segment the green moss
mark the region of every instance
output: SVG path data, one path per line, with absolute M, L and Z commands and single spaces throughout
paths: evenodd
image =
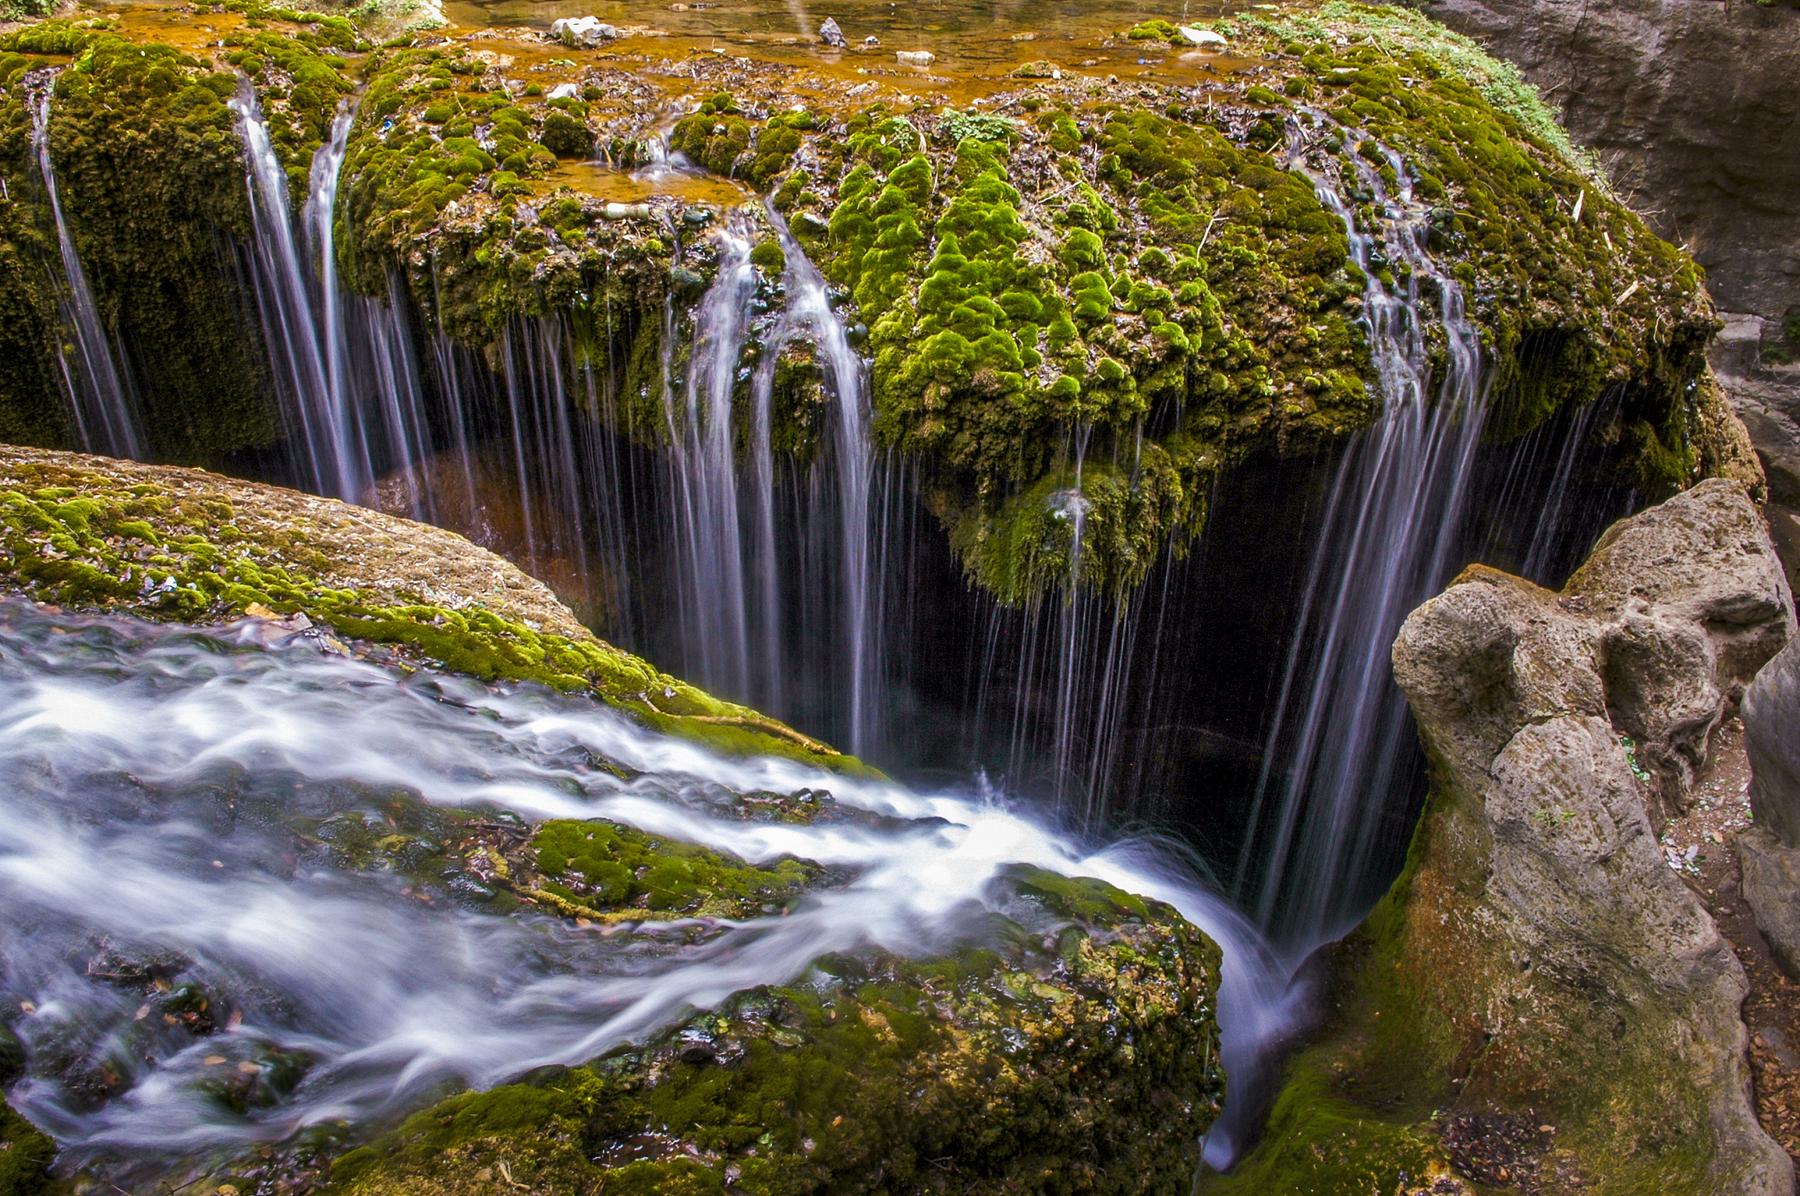
M 560 821 L 543 824 L 532 841 L 537 868 L 545 877 L 544 889 L 575 906 L 599 913 L 634 906 L 658 912 L 741 918 L 784 908 L 820 874 L 816 867 L 789 859 L 757 867 L 718 852 L 686 844 L 658 840 L 632 828 L 605 823 Z
M 0 1196 L 33 1196 L 48 1191 L 50 1183 L 49 1168 L 56 1155 L 54 1144 L 21 1116 L 0 1101 Z

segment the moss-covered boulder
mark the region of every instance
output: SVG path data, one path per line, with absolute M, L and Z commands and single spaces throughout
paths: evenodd
M 713 698 L 594 636 L 538 581 L 454 533 L 332 500 L 198 471 L 18 447 L 0 447 L 0 540 L 6 552 L 0 578 L 40 600 L 184 621 L 303 614 L 343 636 L 396 647 L 418 661 L 488 680 L 524 680 L 598 696 L 656 728 L 692 735 L 725 750 L 792 755 L 854 768 L 862 767 L 773 719 Z
M 867 328 L 876 441 L 904 453 L 972 578 L 1005 601 L 1022 602 L 1068 581 L 1123 597 L 1164 553 L 1184 551 L 1204 524 L 1214 480 L 1251 452 L 1317 453 L 1367 425 L 1380 409 L 1359 314 L 1367 278 L 1349 256 L 1343 223 L 1314 193 L 1314 177 L 1338 178 L 1361 231 L 1379 235 L 1388 218 L 1356 182 L 1350 154 L 1363 154 L 1387 181 L 1414 180 L 1404 216 L 1462 288 L 1488 357 L 1491 436 L 1517 437 L 1562 408 L 1622 395 L 1605 429 L 1618 468 L 1651 492 L 1668 492 L 1710 469 L 1717 392 L 1696 385 L 1713 319 L 1692 260 L 1647 232 L 1516 75 L 1465 41 L 1407 10 L 1338 3 L 1233 21 L 1228 69 L 1194 68 L 1175 46 L 1118 34 L 1136 53 L 1168 55 L 1168 82 L 1121 84 L 1086 69 L 968 79 L 980 102 L 921 99 L 890 82 L 684 49 L 647 39 L 572 58 L 521 31 L 424 34 L 371 46 L 341 21 L 267 9 L 209 12 L 214 40 L 137 59 L 119 49 L 160 35 L 150 27 L 49 22 L 0 36 L 8 80 L 38 66 L 62 67 L 70 100 L 51 132 L 59 163 L 93 178 L 126 177 L 160 204 L 127 222 L 115 194 L 72 187 L 70 214 L 110 319 L 134 343 L 151 343 L 129 301 L 149 276 L 109 264 L 123 250 L 167 288 L 227 288 L 225 275 L 193 261 L 194 246 L 246 232 L 223 96 L 251 74 L 296 185 L 340 102 L 357 96 L 334 238 L 342 276 L 361 293 L 385 297 L 398 277 L 420 326 L 489 352 L 524 318 L 555 318 L 576 361 L 599 369 L 614 429 L 653 446 L 669 436 L 664 373 L 684 368 L 691 308 L 713 265 L 709 227 L 725 208 L 748 207 L 766 303 L 778 302 L 783 260 L 757 199 L 766 196 Z M 166 337 L 158 401 L 192 416 L 153 415 L 155 451 L 197 461 L 277 438 L 249 331 L 215 360 Z M 0 269 L 21 353 L 0 417 L 14 439 L 57 440 L 55 380 L 41 349 L 56 336 L 39 255 Z M 653 112 L 688 104 L 668 144 L 717 177 L 714 187 L 690 176 L 644 197 L 627 173 L 654 155 Z M 171 170 L 160 152 L 113 164 L 126 139 L 90 134 L 108 97 L 104 128 L 151 129 L 176 119 L 203 169 Z M 778 388 L 771 438 L 804 459 L 818 442 L 808 388 Z M 23 162 L 24 113 L 11 83 L 0 98 L 0 157 Z M 194 327 L 224 329 L 233 305 L 193 294 L 154 311 L 194 311 Z M 4 214 L 42 232 L 41 202 L 29 194 Z M 113 222 L 133 229 L 128 246 L 103 244 Z M 178 373 L 205 359 L 215 372 L 188 385 Z M 1409 279 L 1382 265 L 1379 284 L 1404 290 Z M 1082 511 L 1082 552 L 1074 557 L 1072 504 Z M 1300 118 L 1321 135 L 1289 140 Z M 570 163 L 587 146 L 604 165 Z
M 1613 527 L 1560 595 L 1479 566 L 1411 615 L 1394 648 L 1394 664 L 1432 758 L 1431 795 L 1403 875 L 1364 925 L 1326 961 L 1326 1027 L 1291 1063 L 1263 1141 L 1232 1175 L 1213 1181 L 1206 1191 L 1313 1193 L 1526 1191 L 1785 1195 L 1794 1183 L 1791 1161 L 1758 1125 L 1748 1097 L 1743 968 L 1700 901 L 1666 859 L 1656 834 L 1666 811 L 1685 808 L 1714 731 L 1758 668 L 1793 634 L 1792 600 L 1759 513 L 1736 483 L 1715 479 Z
M 703 1010 L 670 1009 L 638 1038 L 581 1067 L 536 1072 L 491 1091 L 454 1093 L 399 1123 L 334 1126 L 241 1158 L 208 1157 L 204 1191 L 303 1181 L 345 1194 L 546 1192 L 1185 1191 L 1224 1094 L 1217 1016 L 1221 951 L 1174 910 L 1092 880 L 1019 865 L 1001 869 L 916 958 L 873 945 L 821 954 L 789 982 L 738 992 Z M 859 767 L 773 721 L 711 699 L 592 637 L 538 583 L 453 534 L 336 502 L 195 471 L 39 450 L 0 449 L 0 583 L 44 602 L 182 622 L 246 619 L 280 643 L 300 635 L 325 652 L 354 653 L 396 669 L 433 668 L 593 695 L 651 726 L 730 752 L 785 755 L 838 771 L 808 772 L 816 784 Z M 858 883 L 857 869 L 783 856 L 754 861 L 608 819 L 531 821 L 505 810 L 430 806 L 418 792 L 347 790 L 318 809 L 292 810 L 289 785 L 201 792 L 281 841 L 277 854 L 308 870 L 334 869 L 374 878 L 387 897 L 502 918 L 551 919 L 648 959 L 712 944 L 735 924 L 779 923 L 809 901 Z M 698 780 L 686 786 L 714 818 L 877 836 L 893 834 L 898 814 L 837 800 L 825 787 L 753 793 Z M 49 1143 L 7 1113 L 2 1161 L 36 1177 L 50 1159 Z M 234 1110 L 283 1098 L 231 1079 L 214 1095 Z M 588 751 L 578 765 L 630 785 L 641 773 Z M 194 1035 L 218 1033 L 221 1020 L 203 1000 Z
M 352 1194 L 493 1192 L 497 1175 L 534 1190 L 666 1193 L 1052 1192 L 1185 1192 L 1197 1161 L 1197 1134 L 1214 1117 L 1221 1092 L 1209 992 L 1217 989 L 1217 953 L 1168 912 L 1084 882 L 1083 923 L 1013 947 L 916 964 L 880 954 L 822 960 L 808 984 L 746 992 L 646 1045 L 519 1085 L 451 1098 L 331 1164 L 329 1191 Z M 1014 881 L 1040 902 L 1044 893 L 1023 876 Z

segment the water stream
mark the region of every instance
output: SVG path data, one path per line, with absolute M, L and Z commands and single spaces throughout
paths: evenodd
M 1344 222 L 1352 257 L 1366 275 L 1363 313 L 1383 405 L 1377 422 L 1351 444 L 1334 476 L 1281 683 L 1271 744 L 1238 874 L 1255 878 L 1259 919 L 1299 957 L 1350 928 L 1386 886 L 1385 870 L 1370 865 L 1384 839 L 1407 834 L 1403 816 L 1412 799 L 1406 766 L 1413 753 L 1405 700 L 1390 676 L 1387 654 L 1405 615 L 1445 582 L 1481 429 L 1485 394 L 1479 334 L 1466 316 L 1461 288 L 1427 252 L 1428 212 L 1414 197 L 1408 167 L 1392 149 L 1376 146 L 1396 181 L 1391 187 L 1363 154 L 1364 138 L 1315 112 L 1290 123 L 1289 165 L 1311 177 L 1320 200 Z M 1353 179 L 1341 182 L 1308 161 L 1310 146 L 1334 132 L 1345 141 L 1343 161 L 1352 164 Z M 1372 200 L 1379 227 L 1364 228 L 1346 191 L 1350 184 Z
M 28 1050 L 29 1070 L 10 1098 L 64 1144 L 66 1165 L 103 1158 L 126 1167 L 287 1139 L 307 1126 L 381 1118 L 453 1085 L 491 1086 L 545 1064 L 582 1062 L 752 986 L 793 981 L 824 953 L 872 948 L 927 955 L 961 944 L 994 899 L 997 872 L 1020 861 L 1166 899 L 1225 946 L 1227 962 L 1220 1014 L 1235 1092 L 1280 1019 L 1279 977 L 1252 931 L 1173 857 L 1142 841 L 1096 849 L 1048 830 L 992 792 L 914 790 L 774 759 L 725 759 L 687 741 L 655 735 L 591 701 L 530 688 L 494 690 L 457 677 L 400 673 L 320 651 L 255 620 L 212 631 L 55 612 L 10 599 L 0 604 L 0 767 L 13 782 L 0 789 L 0 903 L 15 913 L 0 930 L 0 1001 Z M 816 890 L 783 916 L 669 924 L 657 933 L 623 936 L 534 914 L 507 916 L 418 900 L 396 875 L 326 866 L 299 845 L 326 819 L 381 818 L 397 798 L 499 818 L 600 817 L 763 862 L 792 855 L 840 869 L 844 883 Z M 874 816 L 798 825 L 734 817 L 735 793 L 829 791 L 842 806 Z M 163 994 L 207 993 L 211 1032 L 197 1037 L 129 982 L 153 974 Z M 1240 1128 L 1227 1119 L 1208 1142 L 1209 1158 L 1225 1159 Z M 249 1099 L 220 1100 L 221 1077 L 235 1077 Z
M 56 357 L 78 440 L 86 451 L 127 458 L 140 456 L 144 442 L 138 426 L 135 395 L 122 357 L 116 357 L 111 337 L 101 317 L 62 207 L 50 147 L 50 116 L 56 73 L 47 72 L 31 81 L 37 85 L 30 97 L 31 142 L 53 215 L 64 284 L 57 297 L 63 331 L 70 343 L 60 345 Z

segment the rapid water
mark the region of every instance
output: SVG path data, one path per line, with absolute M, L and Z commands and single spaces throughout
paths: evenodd
M 1238 874 L 1256 879 L 1259 918 L 1298 958 L 1349 929 L 1377 897 L 1387 878 L 1372 863 L 1386 838 L 1408 833 L 1404 817 L 1412 799 L 1408 770 L 1414 751 L 1404 698 L 1390 677 L 1388 651 L 1406 615 L 1444 583 L 1457 540 L 1484 413 L 1482 355 L 1477 331 L 1467 317 L 1461 288 L 1426 251 L 1429 213 L 1415 197 L 1408 167 L 1392 149 L 1375 145 L 1397 182 L 1391 188 L 1364 155 L 1364 137 L 1315 112 L 1290 124 L 1289 166 L 1309 176 L 1322 203 L 1344 222 L 1353 259 L 1366 275 L 1363 314 L 1383 406 L 1376 423 L 1350 445 L 1333 480 L 1281 683 L 1270 747 Z M 1355 179 L 1340 181 L 1311 163 L 1312 144 L 1336 133 Z M 1363 227 L 1346 189 L 1371 197 L 1378 227 Z
M 824 953 L 871 948 L 930 955 L 961 943 L 992 906 L 996 873 L 1013 862 L 1093 877 L 1169 902 L 1226 948 L 1221 1018 L 1233 1095 L 1254 1089 L 1261 1052 L 1283 1023 L 1277 972 L 1246 925 L 1169 856 L 1142 841 L 1096 850 L 1044 828 L 992 793 L 921 792 L 777 759 L 725 759 L 689 742 L 652 734 L 594 702 L 530 688 L 498 690 L 431 673 L 408 675 L 331 655 L 255 621 L 209 630 L 59 613 L 10 599 L 0 609 L 0 832 L 0 1002 L 28 1051 L 28 1073 L 9 1097 L 65 1145 L 65 1166 L 103 1159 L 124 1169 L 283 1140 L 309 1126 L 375 1119 L 418 1104 L 449 1085 L 493 1086 L 542 1065 L 579 1062 L 670 1025 L 747 987 L 796 980 Z M 628 936 L 527 913 L 506 917 L 418 901 L 399 877 L 326 866 L 301 846 L 322 817 L 362 813 L 378 823 L 397 799 L 526 819 L 601 817 L 762 862 L 795 855 L 841 870 L 843 883 L 814 891 L 784 916 L 673 924 Z M 734 793 L 829 791 L 843 807 L 875 816 L 799 825 L 734 817 Z M 130 961 L 145 961 L 174 993 L 207 992 L 216 1030 L 200 1038 L 147 1010 Z M 250 1076 L 255 1098 L 238 1111 L 215 1096 L 221 1075 Z M 1209 1159 L 1224 1161 L 1244 1128 L 1228 1115 L 1206 1144 Z
M 56 356 L 78 439 L 86 451 L 127 458 L 140 456 L 144 442 L 138 427 L 135 395 L 122 360 L 115 358 L 111 338 L 101 318 L 62 207 L 50 148 L 50 113 L 56 73 L 47 71 L 30 80 L 31 142 L 53 215 L 64 282 L 57 299 L 64 333 L 71 343 L 60 346 Z

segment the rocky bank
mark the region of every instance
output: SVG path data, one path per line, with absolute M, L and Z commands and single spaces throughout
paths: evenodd
M 1755 1121 L 1739 1006 L 1746 993 L 1744 971 L 1701 902 L 1666 860 L 1657 838 L 1665 818 L 1687 807 L 1714 733 L 1759 670 L 1794 634 L 1793 600 L 1759 512 L 1736 483 L 1715 479 L 1614 526 L 1560 593 L 1476 566 L 1409 618 L 1394 648 L 1394 663 L 1432 762 L 1431 794 L 1405 872 L 1363 928 L 1321 960 L 1328 1026 L 1294 1062 L 1262 1145 L 1217 1191 L 1455 1191 L 1745 1193 L 1788 1196 L 1794 1166 Z

